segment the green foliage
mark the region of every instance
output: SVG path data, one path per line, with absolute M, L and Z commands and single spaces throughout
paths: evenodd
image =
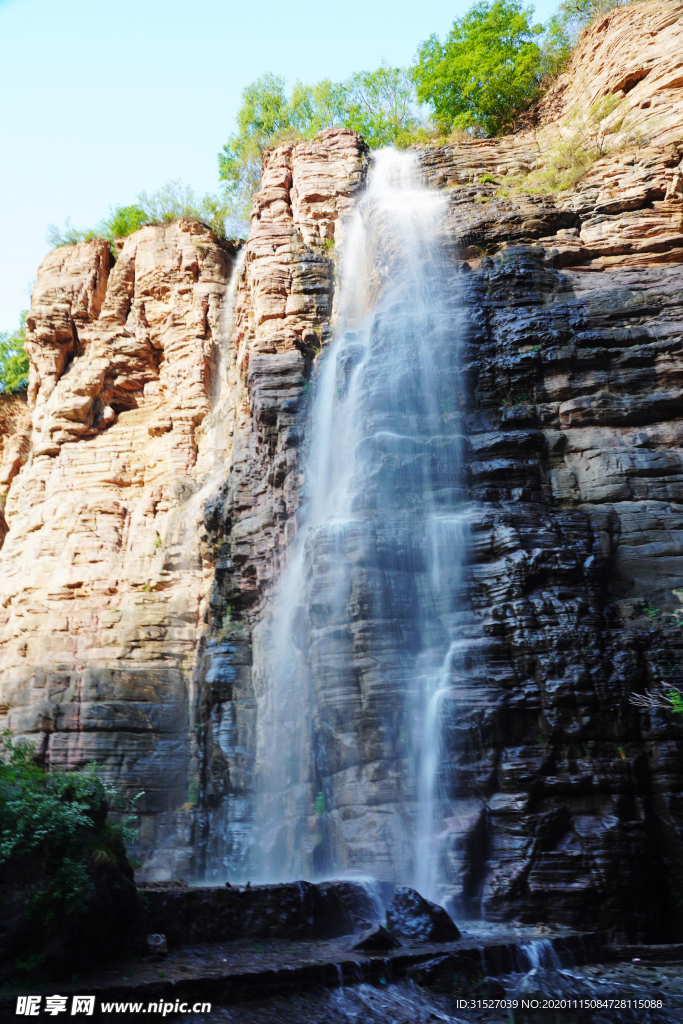
M 6 332 L 0 333 L 0 392 L 11 394 L 26 388 L 28 383 L 29 361 L 25 348 L 27 310 L 21 312 L 19 328 L 10 333 Z
M 319 792 L 316 797 L 315 802 L 315 811 L 317 815 L 321 815 L 326 812 L 326 808 L 324 794 L 321 792 Z
M 170 223 L 180 218 L 187 218 L 200 221 L 208 226 L 219 236 L 225 236 L 224 221 L 228 211 L 224 202 L 212 194 L 199 195 L 190 186 L 186 185 L 180 180 L 169 181 L 165 186 L 149 195 L 144 191 L 137 196 L 137 202 L 146 215 L 147 223 Z
M 268 74 L 250 84 L 242 91 L 242 102 L 237 115 L 237 132 L 231 135 L 218 156 L 220 181 L 224 182 L 224 192 L 230 213 L 244 225 L 248 220 L 253 194 L 259 188 L 261 168 L 261 153 L 270 141 L 293 129 L 293 113 L 286 95 L 284 78 Z M 298 108 L 302 116 L 305 111 L 306 98 L 302 96 L 298 98 Z
M 675 713 L 683 715 L 683 695 L 678 690 L 672 689 L 665 693 L 671 705 L 672 709 Z
M 405 69 L 390 67 L 385 62 L 376 71 L 359 73 L 352 76 L 345 85 L 347 100 L 346 112 L 339 123 L 360 133 L 372 150 L 393 145 L 401 148 L 409 144 L 415 132 L 421 125 L 415 111 L 415 96 L 413 84 L 409 74 Z
M 652 619 L 656 618 L 660 616 L 660 611 L 653 605 L 651 601 L 646 600 L 642 602 L 642 611 L 648 618 Z
M 33 744 L 14 744 L 7 730 L 0 739 L 0 867 L 5 878 L 13 872 L 21 872 L 27 864 L 34 864 L 35 881 L 28 902 L 30 916 L 39 918 L 46 931 L 85 902 L 93 889 L 88 870 L 89 860 L 100 864 L 104 858 L 115 863 L 122 854 L 124 840 L 133 841 L 138 837 L 130 828 L 106 822 L 108 804 L 116 803 L 115 796 L 96 774 L 95 765 L 82 772 L 47 771 L 35 761 Z
M 54 224 L 48 225 L 46 237 L 47 242 L 54 248 L 77 243 L 83 241 L 89 241 L 98 237 L 98 231 L 95 229 L 77 229 L 71 223 L 70 217 L 67 217 L 63 227 L 61 228 Z
M 296 83 L 292 92 L 289 107 L 292 127 L 303 138 L 311 138 L 324 128 L 344 124 L 348 102 L 348 87 L 342 83 L 333 83 L 327 78 L 313 85 L 305 85 L 300 82 Z
M 110 210 L 109 216 L 101 221 L 92 229 L 82 230 L 73 228 L 68 217 L 62 229 L 53 224 L 48 227 L 47 240 L 54 248 L 100 237 L 113 243 L 116 239 L 126 237 L 147 224 L 170 223 L 183 217 L 199 221 L 211 228 L 218 237 L 225 237 L 225 221 L 228 211 L 225 201 L 211 194 L 200 195 L 180 180 L 173 180 L 149 195 L 143 191 L 138 196 L 135 204 L 128 206 L 118 206 Z
M 437 124 L 445 131 L 460 127 L 477 136 L 492 136 L 505 129 L 519 111 L 528 106 L 539 93 L 542 71 L 542 54 L 538 39 L 543 32 L 542 26 L 531 24 L 533 8 L 523 8 L 517 0 L 479 0 L 463 18 L 456 20 L 444 44 L 434 35 L 419 47 L 416 65 L 411 69 L 419 101 L 431 104 Z
M 264 149 L 290 139 L 311 139 L 325 127 L 344 126 L 359 132 L 372 149 L 390 145 L 405 146 L 416 137 L 423 125 L 416 113 L 414 88 L 407 70 L 382 64 L 376 71 L 357 73 L 341 84 L 324 79 L 312 85 L 297 82 L 288 98 L 284 79 L 268 73 L 245 88 L 237 118 L 237 128 L 219 154 L 219 177 L 222 182 L 229 213 L 246 228 L 254 193 L 260 187 L 261 157 Z
M 560 139 L 556 146 L 544 155 L 544 167 L 530 178 L 549 191 L 560 191 L 572 188 L 590 169 L 594 163 L 608 152 L 613 152 L 642 144 L 644 140 L 630 129 L 623 111 L 624 98 L 619 96 L 609 96 L 591 105 L 587 110 L 574 110 L 565 122 L 569 133 Z M 621 132 L 619 142 L 613 138 Z
M 139 205 L 130 205 L 132 206 L 117 207 L 110 213 L 110 217 L 103 222 L 104 236 L 112 241 L 117 238 L 127 237 L 134 232 L 149 222 L 148 213 Z

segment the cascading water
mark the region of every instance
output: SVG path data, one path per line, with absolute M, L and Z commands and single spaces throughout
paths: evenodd
M 467 520 L 462 490 L 459 340 L 461 325 L 458 280 L 450 253 L 445 198 L 421 185 L 416 155 L 385 150 L 375 155 L 365 194 L 357 204 L 342 247 L 338 335 L 322 358 L 315 386 L 301 523 L 270 623 L 256 642 L 259 782 L 251 877 L 271 881 L 334 872 L 413 884 L 426 896 L 436 897 L 447 837 L 448 768 L 442 736 L 455 674 L 461 671 L 462 575 Z

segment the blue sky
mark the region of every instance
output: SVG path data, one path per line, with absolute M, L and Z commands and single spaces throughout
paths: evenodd
M 355 71 L 374 68 L 384 59 L 395 66 L 409 64 L 420 42 L 434 32 L 443 37 L 454 20 L 466 12 L 471 0 L 396 0 L 380 3 L 364 0 L 286 5 L 272 0 L 203 0 L 199 3 L 175 0 L 0 0 L 0 136 L 3 151 L 0 163 L 0 331 L 15 328 L 21 308 L 26 308 L 37 267 L 48 250 L 45 235 L 48 223 L 62 224 L 68 216 L 76 227 L 93 226 L 113 205 L 130 203 L 141 190 L 151 191 L 177 177 L 201 191 L 217 191 L 217 153 L 233 128 L 242 88 L 269 70 L 289 80 L 343 79 Z M 557 5 L 553 0 L 540 0 L 535 5 L 538 21 L 546 21 Z

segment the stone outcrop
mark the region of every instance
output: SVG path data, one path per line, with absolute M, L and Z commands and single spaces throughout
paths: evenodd
M 424 943 L 451 942 L 459 939 L 461 933 L 443 908 L 423 898 L 413 889 L 406 887 L 399 887 L 387 911 L 387 927 L 391 933 L 407 943 Z
M 550 196 L 503 194 L 493 183 L 452 188 L 453 233 L 473 272 L 463 286 L 470 318 L 466 359 L 469 377 L 468 428 L 472 545 L 468 592 L 480 625 L 470 624 L 470 662 L 454 681 L 452 704 L 443 717 L 456 780 L 446 849 L 455 903 L 469 914 L 481 905 L 487 917 L 554 918 L 652 937 L 680 934 L 682 818 L 679 803 L 682 733 L 676 716 L 664 713 L 639 714 L 629 702 L 630 693 L 681 684 L 680 503 L 681 334 L 683 326 L 683 119 L 681 115 L 681 3 L 643 3 L 612 12 L 586 32 L 570 73 L 539 108 L 545 120 L 536 133 L 541 142 L 549 137 L 552 100 L 556 130 L 568 122 L 577 102 L 593 103 L 622 89 L 627 103 L 652 118 L 650 144 L 627 146 L 598 161 L 572 191 Z M 450 151 L 424 151 L 425 173 L 437 188 L 453 184 L 464 157 Z M 632 89 L 616 82 L 620 66 L 633 77 Z
M 313 884 L 305 880 L 268 886 L 152 887 L 141 890 L 145 914 L 140 924 L 141 933 L 161 933 L 166 937 L 170 947 L 206 942 L 226 942 L 241 938 L 258 939 L 312 939 L 325 940 L 351 934 L 357 929 L 359 910 L 369 912 L 369 921 L 375 916 L 371 896 L 362 884 L 349 882 Z
M 23 463 L 27 461 L 30 448 L 29 434 L 30 430 L 30 415 L 24 392 L 11 395 L 0 393 L 0 548 L 7 533 L 7 524 L 3 514 L 10 485 Z
M 8 530 L 0 557 L 1 700 L 10 729 L 33 740 L 50 764 L 74 767 L 94 758 L 126 793 L 145 791 L 140 801 L 142 847 L 163 846 L 165 827 L 180 865 L 185 845 L 175 812 L 188 798 L 191 753 L 189 711 L 192 660 L 203 618 L 202 600 L 212 579 L 192 543 L 196 493 L 211 461 L 210 438 L 201 428 L 211 404 L 220 341 L 222 311 L 233 253 L 219 246 L 208 229 L 187 220 L 172 225 L 144 228 L 124 242 L 114 263 L 107 243 L 100 240 L 54 249 L 40 268 L 27 321 L 27 348 L 31 362 L 28 406 L 17 406 L 21 427 L 3 450 L 4 475 L 11 480 L 4 510 Z
M 217 568 L 211 598 L 212 631 L 206 636 L 199 653 L 197 711 L 200 745 L 200 774 L 203 805 L 197 829 L 198 869 L 216 878 L 244 870 L 253 790 L 256 744 L 256 697 L 268 683 L 252 671 L 253 649 L 265 624 L 273 586 L 286 561 L 288 543 L 296 533 L 301 479 L 299 460 L 313 360 L 330 338 L 334 309 L 334 246 L 342 239 L 343 223 L 367 170 L 367 150 L 359 136 L 347 130 L 327 129 L 312 143 L 281 146 L 264 154 L 262 190 L 256 194 L 237 301 L 233 349 L 235 386 L 239 399 L 232 459 L 222 487 L 206 503 L 204 547 Z
M 577 115 L 601 104 L 618 102 L 608 148 L 618 147 L 624 141 L 646 139 L 659 148 L 683 140 L 683 6 L 679 0 L 645 0 L 614 9 L 598 19 L 582 34 L 567 71 L 561 75 L 525 119 L 527 127 L 535 127 L 541 150 L 547 149 L 554 137 L 571 132 Z

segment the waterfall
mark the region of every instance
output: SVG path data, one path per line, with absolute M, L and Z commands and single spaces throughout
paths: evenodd
M 462 332 L 458 279 L 450 251 L 445 197 L 421 184 L 417 155 L 386 150 L 374 154 L 366 190 L 347 226 L 340 255 L 339 328 L 334 341 L 321 357 L 314 381 L 300 525 L 269 623 L 255 640 L 255 673 L 259 720 L 257 740 L 258 790 L 251 877 L 271 881 L 334 873 L 412 884 L 428 897 L 438 897 L 448 836 L 449 771 L 442 726 L 451 713 L 453 675 L 461 670 L 462 564 L 467 543 L 466 512 L 460 469 L 462 449 L 460 339 Z

